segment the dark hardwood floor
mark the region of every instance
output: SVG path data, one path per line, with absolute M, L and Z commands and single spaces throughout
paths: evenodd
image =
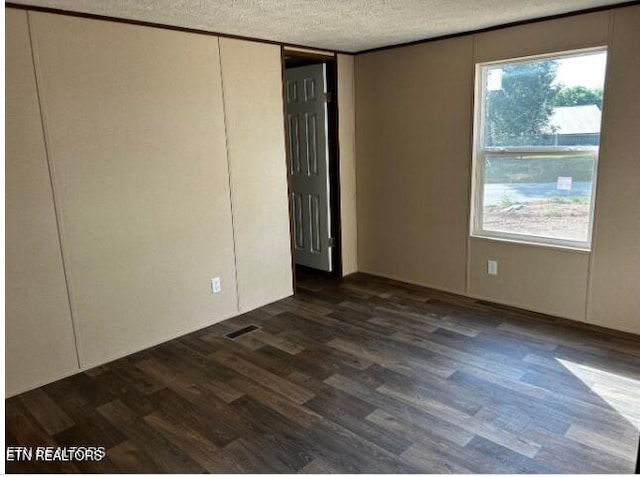
M 640 422 L 640 338 L 495 305 L 360 274 L 341 280 L 304 275 L 299 278 L 296 296 L 5 401 L 7 445 L 42 446 L 105 446 L 108 456 L 100 462 L 7 462 L 7 472 L 151 472 L 352 473 L 629 473 L 634 472 Z M 224 336 L 251 324 L 259 328 L 232 339 Z

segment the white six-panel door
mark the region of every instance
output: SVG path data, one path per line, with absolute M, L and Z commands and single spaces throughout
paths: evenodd
M 287 69 L 285 74 L 288 130 L 288 144 L 290 163 L 291 190 L 293 207 L 294 243 L 296 263 L 302 265 L 326 271 L 332 271 L 329 189 L 327 117 L 327 99 L 326 64 L 318 64 Z

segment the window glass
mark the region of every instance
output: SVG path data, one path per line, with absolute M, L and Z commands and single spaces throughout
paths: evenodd
M 600 140 L 602 101 L 607 51 L 598 49 L 531 60 L 514 60 L 477 66 L 479 78 L 476 111 L 474 208 L 473 233 L 480 235 L 566 244 L 586 248 L 590 243 L 596 165 Z

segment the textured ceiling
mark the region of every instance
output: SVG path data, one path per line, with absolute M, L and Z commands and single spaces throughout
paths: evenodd
M 351 52 L 479 29 L 502 24 L 619 3 L 620 0 L 223 0 L 12 0 L 16 3 L 54 8 L 165 24 L 320 48 Z

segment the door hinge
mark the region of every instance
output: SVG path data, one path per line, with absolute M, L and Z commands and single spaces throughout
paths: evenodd
M 334 102 L 333 101 L 333 94 L 330 92 L 326 92 L 328 93 L 324 93 L 325 102 L 330 103 Z
M 332 237 L 330 237 L 328 241 L 328 247 L 335 247 L 336 245 L 336 239 Z

